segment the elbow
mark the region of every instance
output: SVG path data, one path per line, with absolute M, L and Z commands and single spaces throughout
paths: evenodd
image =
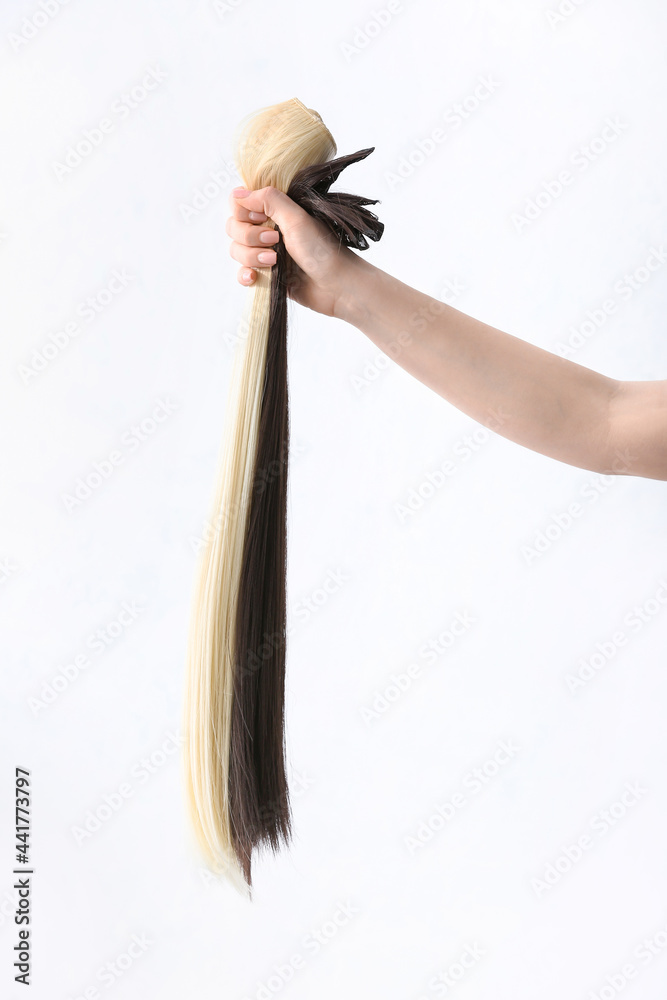
M 612 382 L 608 391 L 602 454 L 605 474 L 631 476 L 667 481 L 667 381 L 661 382 Z

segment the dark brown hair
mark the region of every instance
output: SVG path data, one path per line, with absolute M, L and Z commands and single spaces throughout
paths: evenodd
M 228 786 L 232 840 L 237 857 L 250 886 L 252 850 L 263 844 L 276 850 L 282 841 L 288 841 L 291 829 L 290 803 L 285 768 L 284 703 L 286 640 L 286 513 L 289 439 L 287 341 L 287 298 L 296 276 L 282 239 L 276 246 L 277 261 L 272 270 L 269 329 L 258 443 L 240 577 L 235 635 L 234 677 Z M 378 200 L 328 190 L 344 168 L 369 156 L 373 147 L 300 170 L 286 193 L 309 214 L 327 225 L 342 246 L 363 250 L 382 236 L 384 226 L 367 207 Z

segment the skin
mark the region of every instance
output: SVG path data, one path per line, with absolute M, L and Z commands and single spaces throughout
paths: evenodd
M 251 288 L 261 267 L 269 268 L 276 262 L 273 247 L 281 237 L 297 268 L 288 295 L 303 306 L 354 325 L 403 368 L 467 415 L 512 441 L 567 464 L 600 473 L 636 476 L 667 481 L 667 381 L 618 381 L 492 327 L 405 284 L 340 245 L 324 225 L 315 220 L 281 192 L 271 187 L 251 192 L 236 188 L 229 200 L 232 212 L 225 229 L 231 238 L 230 255 L 242 265 L 237 277 L 241 284 Z

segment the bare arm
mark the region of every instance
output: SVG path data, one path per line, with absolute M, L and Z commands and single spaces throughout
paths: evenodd
M 568 464 L 593 471 L 667 479 L 667 382 L 619 382 L 490 326 L 402 283 L 356 256 L 348 264 L 343 290 L 336 304 L 336 315 L 357 327 L 406 370 L 466 414 L 512 441 Z
M 231 254 L 245 266 L 239 276 L 242 283 L 251 284 L 258 261 L 260 224 L 269 214 L 279 226 L 288 250 L 301 267 L 299 284 L 292 297 L 309 307 L 344 320 L 357 327 L 400 366 L 466 414 L 512 441 L 565 463 L 592 471 L 667 480 L 667 381 L 625 382 L 612 379 L 490 326 L 395 279 L 352 252 L 335 246 L 321 227 L 286 196 L 269 188 L 239 199 L 227 229 L 234 239 Z

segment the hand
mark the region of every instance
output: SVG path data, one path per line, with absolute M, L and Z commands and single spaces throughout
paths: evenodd
M 240 284 L 250 287 L 256 279 L 256 267 L 270 267 L 276 262 L 276 254 L 272 247 L 282 238 L 293 263 L 288 288 L 289 297 L 309 308 L 330 316 L 335 315 L 337 301 L 345 285 L 345 273 L 357 258 L 353 251 L 340 245 L 338 240 L 324 224 L 314 219 L 285 194 L 271 186 L 248 193 L 242 188 L 235 189 L 230 197 L 231 216 L 226 223 L 226 231 L 233 241 L 230 247 L 230 255 L 244 266 L 237 272 Z M 280 233 L 266 225 L 270 218 L 279 227 Z

